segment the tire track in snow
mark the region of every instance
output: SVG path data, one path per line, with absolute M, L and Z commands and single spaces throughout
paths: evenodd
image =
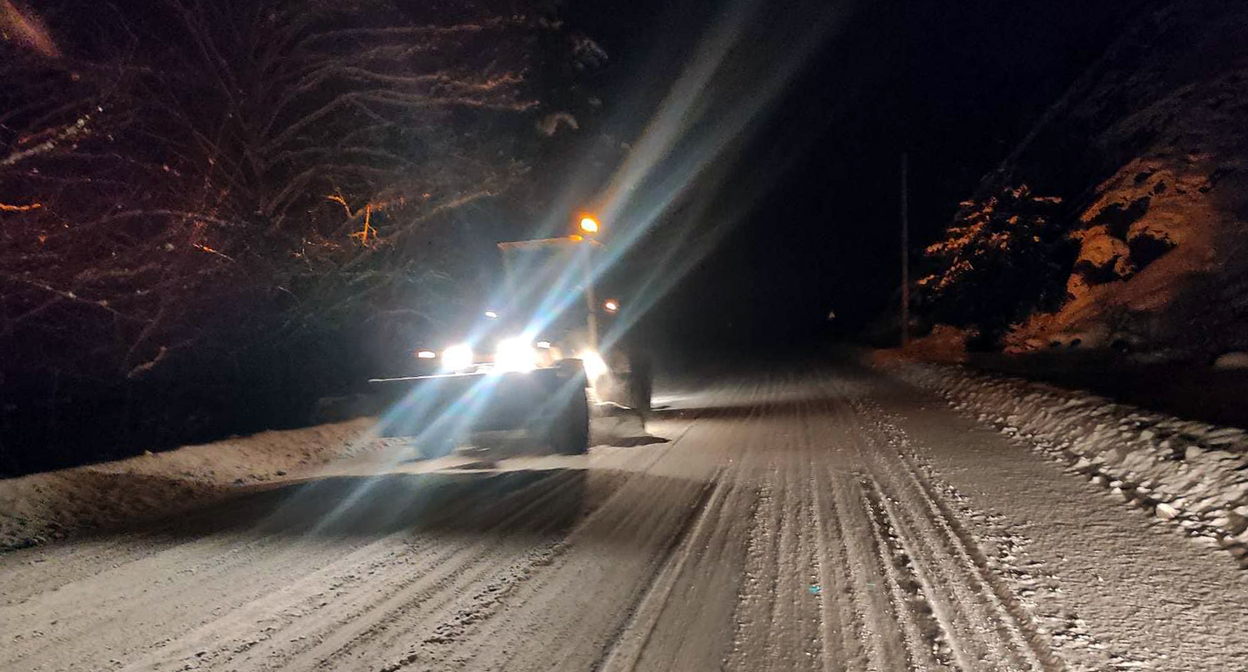
M 267 597 L 239 603 L 239 608 L 215 612 L 213 621 L 152 651 L 146 660 L 136 661 L 135 669 L 166 669 L 188 660 L 205 669 L 286 660 L 321 644 L 347 623 L 358 623 L 393 599 L 410 594 L 418 583 L 442 585 L 436 577 L 453 574 L 459 560 L 470 568 L 469 559 L 484 560 L 494 545 L 467 535 L 458 541 L 437 535 L 412 535 L 408 531 L 376 540 L 325 572 L 306 573 Z M 511 496 L 542 501 L 558 488 L 558 480 L 546 478 L 515 492 Z M 494 525 L 497 530 L 514 523 L 520 512 L 513 512 Z M 266 624 L 258 633 L 253 625 L 259 623 Z M 255 571 L 259 575 L 274 576 L 270 573 Z
M 890 426 L 879 419 L 879 412 L 859 396 L 851 399 L 863 438 L 870 444 L 864 455 L 872 476 L 884 493 L 880 501 L 898 531 L 901 542 L 915 562 L 915 576 L 920 580 L 958 663 L 964 669 L 1007 669 L 1048 671 L 1064 669 L 1063 663 L 1043 647 L 1027 614 L 1021 608 L 1011 609 L 1008 605 L 1018 603 L 983 560 L 969 536 L 960 526 L 954 513 L 926 483 L 898 445 L 897 437 L 885 430 Z M 998 591 L 1004 592 L 1010 601 L 1004 601 Z
M 420 563 L 385 578 L 402 577 L 397 584 L 389 580 L 368 586 L 346 604 L 330 604 L 329 619 L 307 620 L 307 628 L 286 634 L 287 645 L 267 650 L 248 651 L 248 657 L 236 662 L 246 669 L 248 663 L 277 659 L 290 669 L 340 669 L 349 659 L 351 667 L 366 664 L 370 660 L 382 666 L 386 654 L 396 646 L 406 647 L 409 636 L 423 639 L 434 636 L 439 625 L 480 619 L 494 594 L 504 590 L 555 551 L 563 535 L 558 531 L 563 521 L 542 513 L 561 510 L 557 503 L 571 483 L 571 478 L 555 476 L 539 482 L 537 491 L 510 498 L 490 508 L 501 508 L 512 502 L 519 504 L 483 533 L 467 535 Z M 517 531 L 519 521 L 529 521 Z
M 972 571 L 982 583 L 983 593 L 998 614 L 1001 622 L 1032 669 L 1055 670 L 1064 668 L 1061 662 L 1044 643 L 1035 624 L 1017 596 L 1006 586 L 1004 581 L 991 567 L 979 546 L 958 519 L 954 511 L 912 461 L 903 454 L 901 458 L 912 480 L 924 494 L 933 518 L 944 526 L 950 544 L 962 558 L 968 570 Z
M 916 670 L 945 669 L 960 669 L 951 665 L 944 651 L 947 636 L 939 621 L 939 616 L 932 618 L 933 613 L 927 595 L 930 591 L 916 574 L 904 545 L 899 539 L 893 522 L 874 483 L 864 478 L 858 483 L 861 506 L 867 513 L 875 543 L 876 556 L 883 567 L 891 604 L 891 613 L 902 632 L 902 639 L 906 648 L 906 669 Z
M 755 655 L 766 661 L 765 649 L 766 643 L 753 641 L 756 634 L 752 627 L 754 618 L 751 612 L 768 610 L 775 594 L 776 568 L 770 557 L 771 548 L 774 544 L 774 520 L 777 515 L 777 497 L 772 479 L 768 478 L 760 486 L 757 503 L 753 511 L 746 543 L 746 558 L 742 582 L 733 616 L 735 633 L 731 652 L 726 665 L 726 669 L 750 669 Z M 774 465 L 769 465 L 768 470 L 774 469 Z M 765 583 L 767 588 L 759 588 Z
M 821 614 L 821 655 L 825 672 L 867 668 L 865 651 L 861 645 L 862 634 L 859 613 L 855 608 L 860 599 L 849 569 L 848 549 L 839 522 L 840 512 L 827 493 L 841 484 L 836 483 L 824 469 L 817 469 L 810 482 L 814 500 L 814 523 L 817 533 L 817 565 Z
M 617 612 L 621 621 L 628 614 L 624 606 L 591 597 L 599 592 L 611 596 L 632 588 L 641 592 L 659 568 L 663 548 L 670 547 L 673 534 L 694 519 L 708 489 L 699 481 L 657 475 L 650 472 L 663 472 L 666 457 L 677 444 L 662 449 L 638 451 L 632 462 L 640 471 L 620 470 L 624 482 L 559 542 L 557 552 L 537 555 L 536 559 L 496 574 L 471 578 L 459 591 L 445 593 L 451 600 L 439 605 L 421 604 L 400 610 L 395 618 L 419 621 L 415 626 L 402 628 L 386 637 L 345 649 L 334 657 L 343 665 L 381 669 L 549 669 L 553 659 L 564 669 L 585 669 L 589 663 L 584 656 L 588 646 L 596 658 L 601 650 L 592 649 L 593 641 L 605 633 L 599 626 Z M 650 550 L 625 561 L 602 557 L 598 549 L 604 544 Z M 549 647 L 532 647 L 534 641 L 549 642 Z M 321 659 L 322 667 L 333 669 Z
M 725 664 L 726 669 L 757 670 L 813 670 L 821 667 L 820 658 L 822 651 L 820 597 L 812 588 L 817 585 L 817 566 L 813 542 L 814 516 L 810 485 L 812 468 L 808 445 L 802 432 L 794 432 L 791 421 L 781 424 L 774 418 L 762 418 L 756 422 L 764 427 L 771 425 L 769 460 L 761 471 L 760 497 L 751 520 L 743 579 L 734 615 L 733 647 Z M 809 401 L 797 404 L 802 417 L 808 412 Z
M 641 656 L 654 633 L 663 610 L 667 607 L 673 591 L 696 549 L 706 542 L 710 521 L 722 521 L 721 512 L 725 500 L 734 497 L 733 489 L 740 484 L 730 484 L 717 477 L 716 484 L 699 503 L 697 516 L 691 516 L 691 523 L 677 539 L 678 543 L 671 548 L 660 569 L 629 615 L 628 620 L 612 635 L 610 644 L 604 651 L 604 658 L 591 667 L 596 672 L 632 672 L 636 669 Z
M 907 439 L 869 397 L 882 389 L 866 378 L 828 377 L 825 370 L 748 377 L 704 395 L 677 440 L 663 447 L 594 451 L 587 473 L 547 476 L 494 500 L 491 492 L 457 492 L 440 512 L 474 524 L 446 529 L 407 528 L 351 543 L 327 539 L 278 544 L 229 529 L 140 558 L 106 545 L 99 556 L 125 563 L 93 574 L 89 557 L 75 556 L 67 589 L 93 603 L 81 618 L 68 613 L 68 602 L 35 591 L 0 615 L 15 623 L 18 612 L 65 618 L 68 649 L 5 664 L 12 654 L 0 651 L 0 667 L 20 669 L 29 661 L 60 670 L 87 661 L 94 669 L 107 668 L 104 646 L 122 641 L 124 624 L 106 623 L 102 607 L 176 615 L 165 628 L 146 619 L 125 648 L 127 670 L 197 669 L 210 671 L 267 669 L 474 670 L 816 670 L 843 672 L 925 670 L 1057 672 L 1062 661 L 1047 657 L 1043 638 L 1001 578 L 995 575 L 955 511 L 908 453 Z M 160 582 L 162 594 L 133 595 L 120 582 L 146 572 Z M 594 506 L 572 522 L 561 517 L 575 507 L 580 487 L 593 492 Z M 175 608 L 160 604 L 174 589 L 184 592 Z M 22 576 L 37 577 L 40 570 L 23 568 Z
M 271 576 L 304 572 L 331 561 L 337 553 L 349 553 L 349 548 L 315 550 L 317 545 L 292 545 L 271 534 L 258 539 L 251 536 L 206 539 L 197 544 L 179 544 L 171 553 L 158 553 L 82 581 L 32 596 L 19 609 L 0 609 L 0 629 L 16 634 L 0 655 L 0 664 L 11 669 L 34 668 L 82 648 L 111 647 L 117 660 L 134 656 L 145 645 L 133 639 L 133 631 L 159 627 L 196 628 L 202 621 L 204 611 L 224 610 L 241 599 L 248 602 L 275 588 Z M 193 605 L 166 597 L 214 585 L 218 588 L 206 592 L 201 602 Z M 82 595 L 98 593 L 101 599 L 92 602 L 89 609 L 80 608 Z M 36 616 L 40 613 L 58 614 L 50 622 Z M 131 590 L 110 590 L 108 586 L 127 585 Z
M 657 648 L 678 659 L 706 660 L 702 652 L 685 649 L 683 643 L 707 641 L 691 632 L 672 650 L 670 640 L 656 641 L 649 636 L 666 630 L 661 624 L 672 615 L 669 606 L 706 596 L 706 588 L 721 579 L 724 526 L 736 523 L 738 506 L 752 497 L 751 486 L 737 477 L 726 481 L 719 460 L 699 454 L 716 448 L 749 424 L 742 418 L 729 423 L 696 421 L 612 498 L 585 527 L 573 533 L 573 551 L 561 558 L 561 564 L 516 594 L 510 622 L 496 619 L 462 647 L 473 652 L 462 659 L 474 669 L 550 669 L 552 660 L 558 660 L 557 669 L 582 670 L 608 664 L 652 669 L 647 660 Z M 556 644 L 543 658 L 524 643 L 543 637 Z M 659 589 L 662 576 L 672 576 L 673 593 Z M 677 542 L 676 556 L 671 555 L 672 538 L 684 535 L 690 543 Z M 721 403 L 729 403 L 743 393 L 734 387 Z M 638 637 L 628 633 L 635 625 L 649 634 Z M 709 625 L 705 620 L 689 625 L 694 632 Z M 618 596 L 613 600 L 593 599 L 596 593 Z M 718 500 L 710 499 L 716 490 L 725 493 Z M 695 522 L 702 516 L 714 526 Z M 702 662 L 683 669 L 700 669 Z M 667 570 L 683 563 L 681 571 Z M 691 575 L 698 577 L 691 582 L 682 579 Z M 609 533 L 613 540 L 604 544 Z M 630 549 L 622 554 L 616 548 Z
M 155 659 L 168 660 L 194 632 L 231 622 L 240 609 L 249 611 L 291 587 L 289 577 L 325 579 L 324 569 L 334 567 L 344 558 L 385 555 L 401 542 L 402 534 L 352 540 L 299 536 L 281 528 L 251 527 L 245 524 L 254 512 L 254 499 L 208 508 L 179 524 L 190 530 L 236 524 L 226 513 L 244 522 L 241 532 L 211 534 L 188 543 L 179 543 L 65 586 L 58 584 L 24 602 L 18 609 L 37 610 L 56 615 L 55 629 L 21 641 L 22 646 L 6 646 L 0 660 L 35 668 L 49 660 L 78 656 L 73 652 L 107 647 L 118 665 L 143 659 L 148 652 Z M 161 629 L 178 635 L 153 641 L 134 636 L 134 632 L 153 631 L 158 634 Z M 206 658 L 218 649 L 215 639 L 186 653 L 200 652 Z M 321 602 L 327 586 L 313 583 L 311 599 Z M 144 546 L 151 543 L 149 534 L 128 537 L 129 543 Z M 84 608 L 78 608 L 83 594 L 99 596 Z M 161 521 L 159 530 L 172 529 L 180 523 Z M 169 599 L 169 595 L 196 595 L 195 599 Z M 427 538 L 419 540 L 425 547 L 436 540 Z M 0 616 L 13 615 L 8 608 L 0 610 Z M 43 571 L 53 571 L 56 567 L 44 564 Z M 248 633 L 249 644 L 254 645 L 254 633 Z
M 688 544 L 679 554 L 679 572 L 665 572 L 659 584 L 639 604 L 636 618 L 627 625 L 618 640 L 613 643 L 604 669 L 612 671 L 655 668 L 690 669 L 725 664 L 725 655 L 715 652 L 717 635 L 729 640 L 736 627 L 734 619 L 747 550 L 739 540 L 748 537 L 761 500 L 761 484 L 755 473 L 767 459 L 765 455 L 750 452 L 723 460 L 716 478 L 725 494 L 718 507 L 707 509 L 705 522 L 698 525 Z M 722 425 L 713 435 L 723 444 L 730 444 L 733 439 L 749 442 L 758 430 L 755 424 L 761 417 L 760 408 L 751 407 L 745 417 Z M 736 387 L 724 402 L 754 399 L 758 393 L 758 386 L 747 392 Z M 734 600 L 725 612 L 712 614 L 726 589 L 732 589 Z M 698 614 L 689 614 L 686 605 L 699 602 Z M 668 633 L 679 628 L 684 636 L 677 641 Z M 638 627 L 646 634 L 641 639 L 629 633 Z

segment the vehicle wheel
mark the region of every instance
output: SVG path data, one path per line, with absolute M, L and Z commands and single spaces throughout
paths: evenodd
M 649 358 L 642 355 L 635 355 L 631 358 L 630 365 L 631 370 L 627 382 L 626 391 L 627 405 L 641 414 L 643 418 L 648 417 L 652 408 L 653 373 Z
M 420 451 L 426 459 L 433 459 L 446 456 L 455 450 L 460 444 L 459 438 L 455 433 L 446 432 L 444 433 L 432 433 L 427 436 L 419 436 L 418 443 Z
M 578 387 L 549 427 L 546 438 L 549 445 L 556 454 L 581 455 L 588 453 L 589 441 L 589 406 L 586 392 L 583 387 Z
M 397 438 L 414 436 L 417 432 L 410 421 L 402 419 L 394 419 L 392 420 L 384 420 L 378 423 L 377 428 L 377 435 L 382 438 Z

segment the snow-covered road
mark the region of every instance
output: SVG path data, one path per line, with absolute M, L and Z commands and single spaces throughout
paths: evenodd
M 841 363 L 690 381 L 649 426 L 668 442 L 630 447 L 596 447 L 588 457 L 516 457 L 485 468 L 463 468 L 462 460 L 401 466 L 375 475 L 359 462 L 336 465 L 303 482 L 255 491 L 131 533 L 85 537 L 0 555 L 0 670 L 908 670 L 1227 670 L 1248 669 L 1248 577 L 1229 552 L 1190 540 L 1171 522 L 1157 519 L 928 394 L 857 364 Z

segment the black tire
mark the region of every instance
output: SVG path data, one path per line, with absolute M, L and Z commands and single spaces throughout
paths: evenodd
M 583 386 L 579 386 L 572 390 L 571 395 L 551 424 L 547 432 L 546 441 L 554 453 L 568 455 L 586 455 L 589 447 L 589 409 L 588 398 Z
M 414 425 L 413 421 L 409 418 L 402 417 L 398 417 L 387 420 L 384 420 L 378 424 L 377 429 L 378 436 L 384 438 L 395 438 L 412 437 L 419 433 L 419 428 Z
M 630 359 L 630 372 L 627 380 L 626 393 L 627 400 L 626 405 L 640 413 L 644 419 L 649 416 L 652 407 L 653 373 L 649 358 L 643 355 L 634 354 Z
M 384 438 L 409 438 L 415 441 L 415 447 L 421 455 L 427 458 L 439 457 L 448 454 L 458 446 L 458 434 L 452 427 L 443 427 L 439 429 L 430 428 L 423 423 L 411 418 L 399 418 L 378 425 L 378 436 Z
M 379 428 L 378 436 L 382 438 L 402 438 L 415 439 L 415 445 L 410 445 L 405 448 L 403 456 L 399 461 L 406 462 L 442 457 L 451 453 L 459 444 L 459 440 L 455 435 L 448 433 L 422 435 L 421 430 L 406 423 L 387 423 Z
M 460 442 L 457 436 L 448 433 L 443 435 L 423 437 L 419 438 L 419 448 L 422 455 L 428 459 L 433 459 L 446 456 L 455 450 L 458 446 Z

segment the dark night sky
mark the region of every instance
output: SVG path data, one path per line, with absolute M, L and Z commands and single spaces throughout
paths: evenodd
M 659 227 L 649 244 L 660 246 L 685 225 L 711 229 L 737 223 L 710 255 L 642 320 L 643 330 L 665 343 L 678 346 L 707 343 L 763 344 L 825 337 L 827 310 L 837 310 L 841 330 L 855 330 L 896 303 L 898 284 L 898 164 L 901 151 L 909 152 L 911 165 L 912 257 L 934 238 L 985 173 L 996 167 L 1049 104 L 1096 58 L 1146 0 L 1102 0 L 1076 4 L 1037 0 L 908 1 L 847 3 L 851 11 L 765 117 L 745 134 L 724 182 L 695 190 L 692 199 L 712 199 L 709 209 L 677 208 Z M 727 3 L 658 3 L 646 0 L 569 9 L 569 20 L 600 40 L 613 58 L 602 82 L 608 107 L 624 104 L 632 112 L 656 101 L 695 37 Z M 826 5 L 799 2 L 785 5 L 784 16 L 768 15 L 765 20 L 795 26 L 825 10 Z M 759 60 L 779 57 L 765 40 L 746 45 Z

